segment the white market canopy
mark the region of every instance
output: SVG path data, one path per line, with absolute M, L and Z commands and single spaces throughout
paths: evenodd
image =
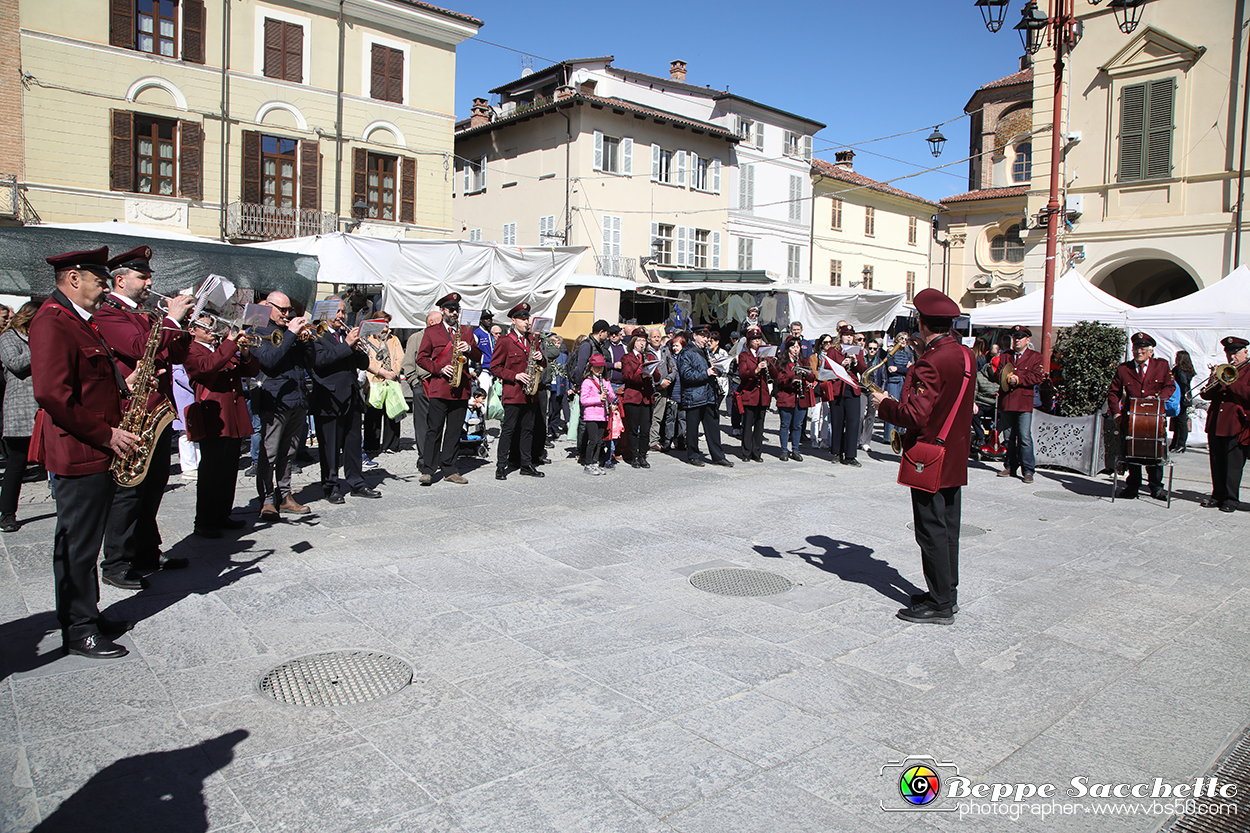
M 424 328 L 425 319 L 438 299 L 454 291 L 462 294 L 461 308 L 491 311 L 500 316 L 522 301 L 530 303 L 533 316 L 554 318 L 567 283 L 581 260 L 585 247 L 514 248 L 475 242 L 376 238 L 338 232 L 327 235 L 257 244 L 252 246 L 317 256 L 320 262 L 319 281 L 323 283 L 382 285 L 383 306 L 393 317 L 393 328 Z
M 1054 283 L 1053 327 L 1070 327 L 1081 321 L 1096 321 L 1127 329 L 1129 313 L 1137 309 L 1096 287 L 1074 268 Z M 974 309 L 969 314 L 972 327 L 1008 327 L 1018 325 L 1040 328 L 1042 323 L 1044 292 L 1038 291 L 1013 300 Z
M 1155 356 L 1173 361 L 1177 350 L 1187 350 L 1200 377 L 1205 375 L 1207 366 L 1225 362 L 1225 356 L 1219 341 L 1230 334 L 1250 338 L 1250 270 L 1243 264 L 1221 280 L 1199 291 L 1166 303 L 1135 309 L 1129 313 L 1128 327 L 1131 332 L 1141 331 L 1150 334 L 1157 342 Z

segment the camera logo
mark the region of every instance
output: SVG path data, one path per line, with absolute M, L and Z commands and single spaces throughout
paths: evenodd
M 930 756 L 912 755 L 901 761 L 890 761 L 881 767 L 880 775 L 888 777 L 886 794 L 881 801 L 881 809 L 892 812 L 923 811 L 952 811 L 956 809 L 955 805 L 944 807 L 942 787 L 950 778 L 959 776 L 958 767 L 953 762 L 945 761 L 939 762 Z

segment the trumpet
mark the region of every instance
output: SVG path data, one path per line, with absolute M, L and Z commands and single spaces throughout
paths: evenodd
M 332 322 L 325 320 L 320 320 L 313 324 L 309 324 L 300 331 L 298 335 L 299 340 L 307 342 L 323 336 L 331 330 L 333 326 Z
M 1238 363 L 1223 363 L 1215 366 L 1208 377 L 1198 389 L 1199 395 L 1208 393 L 1220 386 L 1230 386 L 1238 380 L 1241 370 L 1245 367 L 1246 362 Z

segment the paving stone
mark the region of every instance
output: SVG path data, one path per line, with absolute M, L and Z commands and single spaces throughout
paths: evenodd
M 839 730 L 829 721 L 789 704 L 753 691 L 749 691 L 674 718 L 676 724 L 721 747 L 762 767 L 770 767 L 791 759 L 839 734 Z
M 69 672 L 12 679 L 12 688 L 22 740 L 27 743 L 140 720 L 148 720 L 170 715 L 173 709 L 151 669 L 136 658 L 132 662 L 118 661 L 101 668 L 97 660 L 95 666 Z M 93 696 L 84 696 L 84 692 L 91 692 Z
M 768 772 L 671 816 L 667 820 L 681 833 L 720 833 L 730 830 L 740 833 L 774 833 L 785 830 L 789 833 L 825 833 L 829 831 L 854 830 L 869 833 L 880 828 L 868 824 L 848 811 L 785 780 L 773 772 Z
M 33 829 L 40 820 L 37 805 L 37 794 L 31 778 L 25 749 L 19 745 L 7 742 L 0 742 L 0 829 L 8 831 L 27 831 Z M 4 734 L 3 738 L 14 738 L 14 735 Z

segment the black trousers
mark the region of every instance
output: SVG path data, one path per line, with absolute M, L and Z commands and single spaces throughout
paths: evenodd
M 159 565 L 161 539 L 158 531 L 157 516 L 169 476 L 173 428 L 169 425 L 156 441 L 147 474 L 141 483 L 133 487 L 117 487 L 106 523 L 101 570 L 105 575 L 117 577 L 133 569 L 149 569 Z
M 544 460 L 547 456 L 546 451 L 547 434 L 545 428 L 545 421 L 548 410 L 549 390 L 547 386 L 542 386 L 535 395 L 535 423 L 532 433 L 532 459 L 536 462 Z
M 1126 487 L 1132 489 L 1140 488 L 1141 484 L 1143 466 L 1134 464 L 1127 464 Z M 1152 490 L 1158 487 L 1162 487 L 1163 479 L 1163 465 L 1145 465 L 1149 486 Z
M 585 464 L 593 466 L 600 464 L 600 458 L 606 426 L 606 422 L 600 421 L 583 421 L 586 431 L 586 449 Z
M 685 433 L 688 459 L 698 454 L 699 427 L 702 426 L 711 459 L 717 462 L 726 458 L 721 443 L 720 431 L 715 404 L 711 403 L 705 405 L 685 409 Z
M 762 455 L 765 414 L 768 408 L 761 406 L 743 406 L 742 423 L 742 447 L 744 457 L 750 458 Z
M 436 466 L 445 474 L 458 473 L 456 466 L 456 456 L 459 438 L 463 428 L 468 406 L 467 400 L 453 400 L 437 398 L 430 398 L 427 419 L 427 428 L 422 473 L 432 475 L 435 471 Z
M 847 393 L 832 398 L 829 404 L 829 418 L 831 430 L 830 450 L 835 456 L 840 454 L 846 459 L 855 459 L 857 455 L 861 420 L 861 411 L 862 403 L 859 396 Z
M 1247 454 L 1248 447 L 1237 443 L 1237 437 L 1221 437 L 1208 434 L 1208 449 L 1212 479 L 1212 497 L 1218 501 L 1239 501 L 1239 489 Z
M 415 446 L 418 452 L 418 468 L 423 471 L 426 467 L 427 455 L 427 431 L 429 407 L 429 402 L 423 384 L 418 380 L 413 385 L 413 398 L 411 404 L 413 419 Z
M 916 489 L 911 490 L 915 538 L 921 550 L 922 566 L 928 589 L 937 609 L 947 611 L 957 602 L 958 568 L 961 510 L 961 487 L 949 487 L 932 494 Z
M 353 490 L 367 487 L 362 474 L 362 408 L 352 406 L 343 414 L 332 415 L 314 414 L 314 421 L 317 434 L 321 473 L 321 484 L 327 494 L 338 489 L 338 470 L 341 464 L 349 488 Z
M 506 470 L 509 464 L 515 440 L 518 448 L 520 466 L 531 467 L 535 459 L 534 448 L 536 427 L 542 424 L 538 404 L 534 402 L 512 404 L 505 403 L 497 451 L 497 469 Z
M 0 515 L 15 515 L 20 495 L 21 487 L 27 464 L 27 458 L 30 442 L 30 437 L 5 437 L 4 442 L 6 458 L 2 487 L 0 485 Z
M 554 439 L 566 431 L 570 413 L 568 395 L 558 395 L 552 392 L 548 392 L 548 417 L 547 430 L 549 435 Z
M 364 447 L 371 451 L 382 452 L 398 451 L 400 435 L 400 426 L 399 419 L 391 419 L 386 416 L 384 409 L 368 407 L 364 416 Z
M 57 614 L 64 641 L 74 641 L 98 633 L 99 578 L 96 564 L 105 530 L 105 521 L 114 503 L 116 484 L 108 470 L 101 473 L 77 476 L 54 475 L 54 482 L 57 516 L 54 539 L 54 574 Z
M 640 404 L 625 404 L 624 409 L 632 461 L 638 462 L 646 459 L 649 446 L 649 435 L 652 418 L 652 405 Z
M 228 519 L 234 507 L 241 439 L 230 437 L 207 437 L 199 441 L 201 452 L 201 460 L 198 468 L 195 528 L 218 528 L 223 520 Z

